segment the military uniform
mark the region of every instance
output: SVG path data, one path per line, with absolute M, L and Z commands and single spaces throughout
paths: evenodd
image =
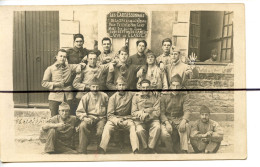
M 77 90 L 81 90 L 81 92 L 78 92 L 77 91 L 76 98 L 80 100 L 82 97 L 82 96 L 86 94 L 88 92 L 82 92 L 84 90 L 88 91 L 90 86 L 90 83 L 94 77 L 97 77 L 99 79 L 100 83 L 100 90 L 106 90 L 105 80 L 104 76 L 106 76 L 103 74 L 107 73 L 108 69 L 108 65 L 107 64 L 105 65 L 101 65 L 97 67 L 90 67 L 88 64 L 85 69 L 80 72 L 82 73 L 78 73 L 75 78 L 73 82 L 73 85 Z
M 170 64 L 171 61 L 170 54 L 166 55 L 164 53 L 162 54 L 156 58 L 156 60 L 158 64 L 163 63 L 166 67 L 166 65 Z
M 87 54 L 91 51 L 85 48 L 80 48 L 74 47 L 67 50 L 67 59 L 69 64 L 79 64 L 86 55 L 89 55 Z
M 129 92 L 125 92 L 125 94 L 120 96 L 120 92 L 117 92 L 109 98 L 108 109 L 107 116 L 108 120 L 104 128 L 101 141 L 100 146 L 105 152 L 108 144 L 112 134 L 115 130 L 126 130 L 130 132 L 130 141 L 132 148 L 133 152 L 134 151 L 139 149 L 139 143 L 138 138 L 136 132 L 136 128 L 131 116 L 131 108 L 133 93 Z M 122 121 L 123 126 L 119 125 L 118 121 L 122 119 L 123 119 L 123 123 Z
M 98 61 L 101 66 L 101 64 L 105 64 L 110 63 L 106 61 L 106 58 L 110 58 L 111 61 L 114 60 L 115 56 L 115 53 L 113 52 L 105 52 L 101 53 L 98 57 Z
M 165 72 L 160 70 L 160 68 L 155 65 L 154 67 L 150 68 L 148 66 L 147 70 L 146 68 L 144 68 L 146 72 L 145 73 L 142 77 L 140 77 L 137 83 L 137 88 L 140 89 L 140 82 L 144 79 L 146 79 L 150 81 L 151 83 L 151 88 L 154 89 L 168 89 L 168 85 L 167 78 Z
M 77 142 L 77 139 L 75 139 L 76 135 L 75 127 L 78 125 L 78 121 L 75 116 L 70 115 L 66 120 L 63 120 L 60 115 L 56 115 L 48 120 L 46 124 L 50 123 L 54 124 L 63 123 L 66 125 L 64 128 L 51 128 L 47 130 L 42 130 L 46 132 L 47 132 L 47 137 L 45 147 L 45 152 L 48 153 L 67 153 L 71 154 L 73 153 L 77 153 L 75 143 L 76 140 Z
M 90 138 L 90 132 L 94 127 L 96 131 L 96 140 L 99 144 L 101 137 L 106 121 L 108 98 L 107 94 L 106 94 L 102 92 L 97 92 L 97 95 L 95 95 L 91 92 L 90 92 L 85 95 L 82 98 L 77 109 L 76 113 L 77 117 L 81 120 L 81 123 L 79 127 L 79 152 L 86 152 L 87 145 L 89 144 Z M 92 119 L 92 123 L 90 122 L 85 122 L 84 119 L 86 117 Z
M 137 53 L 129 57 L 128 63 L 130 64 L 137 65 L 145 65 L 146 63 L 146 58 L 145 54 L 141 55 L 140 55 Z
M 191 112 L 189 110 L 188 98 L 186 94 L 181 92 L 176 95 L 174 95 L 171 93 L 166 94 L 162 95 L 160 103 L 161 115 L 161 120 L 162 124 L 161 129 L 161 140 L 165 143 L 167 151 L 168 152 L 174 152 L 172 151 L 178 152 L 182 150 L 188 150 L 188 143 L 190 131 L 190 127 L 188 123 L 186 123 L 185 128 L 186 128 L 185 132 L 180 132 L 179 130 L 179 126 L 180 122 L 184 119 L 188 121 L 189 121 L 190 116 Z M 173 133 L 171 134 L 168 133 L 166 127 L 165 123 L 167 120 L 171 124 L 173 129 Z
M 198 153 L 203 152 L 206 150 L 212 153 L 216 153 L 218 150 L 223 139 L 223 130 L 220 125 L 216 122 L 212 120 L 210 120 L 206 123 L 202 122 L 199 118 L 192 126 L 191 131 L 191 135 L 190 141 L 194 151 Z M 206 137 L 202 137 L 202 135 L 210 131 L 213 132 L 211 136 L 207 137 Z M 203 142 L 203 138 L 206 140 L 204 141 Z
M 133 97 L 132 104 L 132 116 L 140 118 L 136 120 L 135 119 L 136 128 L 136 132 L 141 142 L 144 149 L 151 148 L 149 149 L 154 149 L 156 145 L 157 141 L 160 136 L 160 119 L 159 121 L 160 113 L 160 100 L 150 93 L 147 95 L 142 95 L 142 93 L 135 93 L 137 94 Z M 151 113 L 147 113 L 146 114 L 145 109 L 150 109 L 152 108 L 153 109 Z
M 72 89 L 73 74 L 78 66 L 79 65 L 71 64 L 67 64 L 63 65 L 55 63 L 54 64 L 50 66 L 45 70 L 42 82 L 42 87 L 47 88 L 52 91 L 59 91 L 57 92 L 50 92 L 48 99 L 49 101 L 49 107 L 51 111 L 51 116 L 57 115 L 58 113 L 58 107 L 61 103 L 61 102 L 65 101 L 70 105 L 72 104 L 73 94 L 74 93 L 70 92 Z M 64 83 L 59 86 L 54 86 L 55 83 Z M 67 92 L 62 92 L 62 91 L 66 91 Z

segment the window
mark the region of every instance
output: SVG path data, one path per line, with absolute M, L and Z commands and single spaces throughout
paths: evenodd
M 233 60 L 233 15 L 234 15 L 232 11 L 226 11 L 224 12 L 223 21 L 223 28 L 222 35 L 221 52 L 221 56 L 220 58 L 221 62 L 232 62 Z

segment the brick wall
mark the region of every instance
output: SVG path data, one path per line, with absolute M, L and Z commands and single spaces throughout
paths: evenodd
M 194 114 L 192 120 L 196 119 L 199 115 L 198 113 L 201 105 L 207 105 L 211 109 L 212 113 L 212 119 L 219 121 L 234 121 L 234 91 L 189 91 L 190 106 Z M 234 80 L 233 65 L 197 65 L 196 69 L 197 69 L 199 73 L 196 77 L 192 79 L 188 79 L 185 85 L 187 89 L 234 89 Z

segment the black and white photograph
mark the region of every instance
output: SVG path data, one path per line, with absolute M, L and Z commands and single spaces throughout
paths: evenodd
M 244 17 L 244 10 L 243 5 L 236 4 L 220 5 L 189 5 L 108 5 L 33 7 L 10 8 L 7 12 L 12 14 L 8 18 L 12 24 L 9 30 L 12 37 L 12 48 L 10 52 L 11 62 L 10 66 L 12 78 L 9 86 L 12 93 L 11 101 L 6 105 L 14 112 L 9 112 L 6 121 L 10 131 L 10 139 L 3 135 L 1 142 L 7 144 L 1 149 L 8 150 L 4 156 L 6 161 L 93 161 L 116 160 L 156 160 L 177 160 L 210 159 L 245 159 L 247 155 L 246 148 L 246 103 L 245 92 L 234 92 L 234 89 L 245 87 L 245 63 L 240 60 L 245 60 Z

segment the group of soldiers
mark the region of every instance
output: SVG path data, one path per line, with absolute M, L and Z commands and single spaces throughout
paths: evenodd
M 129 53 L 127 45 L 123 47 L 116 53 L 111 51 L 112 44 L 111 39 L 106 37 L 102 39 L 103 52 L 96 49 L 92 50 L 88 50 L 83 47 L 84 42 L 84 38 L 82 34 L 76 34 L 74 37 L 74 47 L 68 50 L 60 49 L 56 55 L 54 64 L 48 67 L 45 71 L 42 82 L 42 86 L 50 90 L 49 99 L 49 106 L 52 116 L 42 128 L 42 131 L 47 134 L 45 148 L 45 153 L 79 153 L 86 154 L 88 145 L 94 141 L 97 143 L 97 149 L 98 153 L 102 154 L 106 153 L 110 139 L 122 138 L 124 136 L 115 134 L 124 131 L 128 131 L 131 145 L 133 153 L 157 153 L 157 145 L 165 145 L 164 153 L 187 153 L 188 149 L 188 143 L 190 142 L 195 152 L 202 153 L 214 153 L 218 151 L 221 142 L 223 138 L 223 131 L 217 122 L 210 119 L 210 109 L 204 104 L 200 110 L 200 119 L 194 122 L 193 126 L 189 123 L 192 115 L 189 105 L 189 99 L 187 93 L 182 90 L 186 80 L 194 71 L 195 54 L 190 56 L 190 64 L 183 63 L 180 58 L 180 51 L 176 49 L 172 50 L 172 43 L 171 39 L 167 38 L 162 41 L 162 45 L 163 53 L 157 57 L 151 50 L 147 49 L 147 43 L 144 39 L 136 41 L 137 53 L 129 57 Z

